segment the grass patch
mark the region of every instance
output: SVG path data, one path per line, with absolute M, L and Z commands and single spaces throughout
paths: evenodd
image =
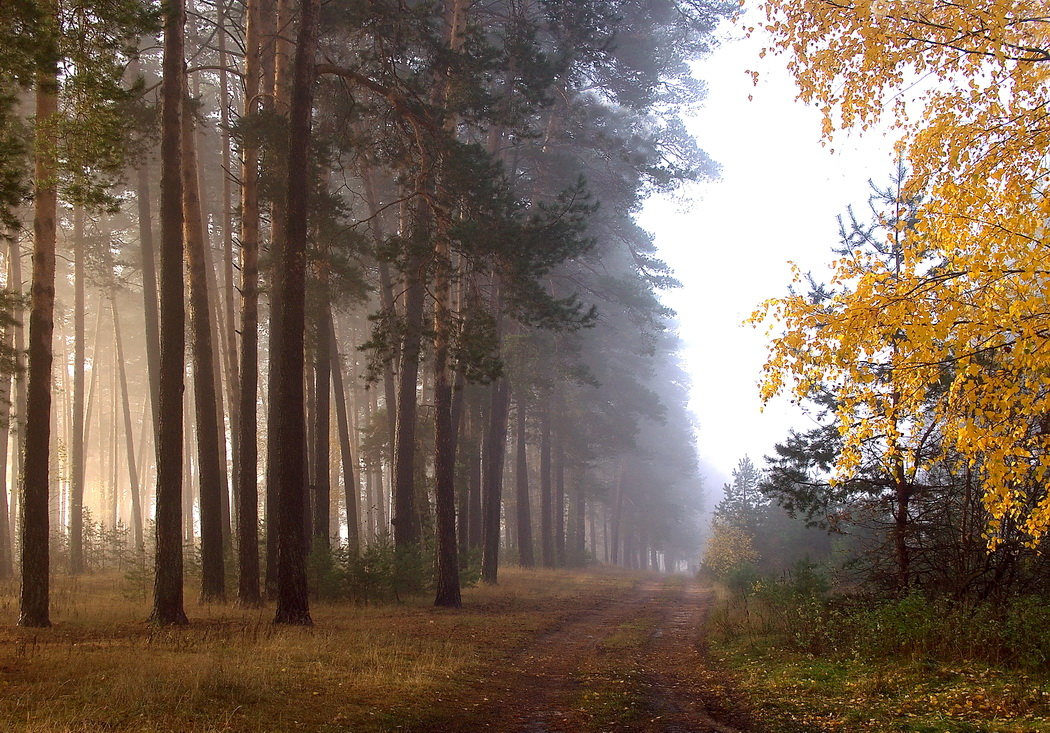
M 801 595 L 791 598 L 758 592 L 749 597 L 724 591 L 708 625 L 711 657 L 736 676 L 740 689 L 749 700 L 756 723 L 774 733 L 813 731 L 997 732 L 1010 733 L 1050 731 L 1050 675 L 1042 662 L 1042 646 L 1030 637 L 1045 631 L 1033 623 L 1031 635 L 1011 646 L 1004 643 L 1013 629 L 965 628 L 976 621 L 953 616 L 943 607 L 925 603 L 918 597 L 854 607 Z M 1031 618 L 1032 609 L 1021 609 Z
M 52 629 L 39 630 L 0 626 L 0 730 L 49 731 L 98 730 L 171 731 L 385 730 L 440 719 L 456 697 L 484 684 L 488 672 L 538 634 L 556 626 L 574 611 L 591 608 L 629 587 L 632 581 L 624 576 L 506 569 L 498 586 L 464 590 L 464 610 L 435 609 L 424 596 L 395 604 L 371 606 L 313 603 L 314 628 L 305 629 L 272 626 L 272 609 L 244 610 L 232 606 L 187 604 L 190 627 L 160 630 L 147 625 L 148 602 L 125 599 L 118 576 L 55 577 Z M 0 607 L 14 623 L 17 588 L 0 588 Z M 187 588 L 187 599 L 195 597 L 196 588 Z
M 1050 731 L 1050 684 L 1020 672 L 977 666 L 953 666 L 913 661 L 872 662 L 867 660 L 818 658 L 772 647 L 760 649 L 746 643 L 715 643 L 712 656 L 736 675 L 740 688 L 752 702 L 752 715 L 772 732 L 833 731 L 867 731 L 950 732 L 992 731 L 1009 732 Z

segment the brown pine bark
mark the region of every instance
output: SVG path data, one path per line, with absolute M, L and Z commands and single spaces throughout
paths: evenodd
M 555 557 L 553 527 L 553 495 L 551 461 L 551 434 L 549 414 L 549 405 L 544 405 L 540 418 L 540 492 L 541 516 L 540 520 L 541 534 L 541 557 L 543 566 L 550 568 L 555 566 Z
M 317 337 L 314 358 L 314 416 L 312 436 L 314 469 L 313 474 L 314 497 L 313 540 L 315 548 L 330 549 L 330 537 L 328 533 L 330 522 L 331 489 L 329 476 L 330 454 L 331 381 L 332 371 L 332 333 L 329 325 L 327 275 L 322 271 L 319 275 L 319 297 L 315 316 Z
M 8 486 L 7 477 L 8 459 L 12 414 L 11 407 L 12 373 L 0 374 L 0 579 L 6 580 L 12 578 L 14 574 L 12 524 L 12 516 L 8 501 Z M 14 324 L 4 327 L 2 335 L 3 347 L 8 350 L 12 349 Z M 9 292 L 14 292 L 13 270 L 12 263 L 9 257 L 7 273 L 7 288 Z M 13 312 L 9 315 L 13 318 Z
M 554 508 L 555 560 L 558 567 L 564 567 L 566 563 L 565 498 L 564 464 L 565 458 L 561 430 L 555 433 L 553 469 L 554 473 Z
M 136 552 L 140 553 L 145 551 L 142 522 L 142 513 L 139 480 L 135 458 L 132 422 L 126 371 L 118 312 L 116 302 L 116 287 L 111 285 L 110 302 L 113 321 L 116 355 L 122 400 L 122 407 L 126 450 L 128 466 L 131 503 L 131 525 Z
M 160 360 L 157 441 L 156 563 L 152 622 L 159 625 L 186 624 L 187 620 L 183 607 L 182 500 L 183 403 L 185 326 L 183 304 L 183 221 L 181 144 L 182 126 L 181 116 L 184 92 L 184 0 L 170 0 L 165 6 L 163 73 L 162 87 L 161 200 Z
M 267 52 L 263 53 L 265 80 L 269 87 L 268 101 L 270 110 L 282 115 L 287 115 L 292 91 L 291 67 L 294 8 L 292 0 L 277 0 L 273 16 L 275 22 L 263 31 Z M 273 461 L 268 460 L 266 478 L 266 512 L 267 558 L 265 576 L 266 592 L 272 598 L 276 598 L 277 588 L 278 505 L 279 501 L 277 486 L 279 481 Z M 275 319 L 281 310 L 280 289 L 277 285 L 278 274 L 275 270 L 272 274 L 269 298 L 270 322 L 269 367 L 267 394 L 272 396 L 278 389 L 272 357 L 283 348 L 279 341 L 281 334 Z M 284 247 L 286 220 L 285 202 L 280 194 L 273 202 L 271 209 L 271 255 L 276 259 Z M 272 430 L 267 430 L 267 455 L 272 458 L 279 449 Z M 273 151 L 275 159 L 280 159 L 282 151 Z M 273 402 L 270 398 L 270 410 Z
M 25 451 L 26 378 L 24 309 L 20 302 L 15 306 L 13 315 L 15 322 L 13 329 L 14 350 L 16 367 L 14 378 L 14 397 L 12 421 L 16 438 L 16 444 L 13 454 L 13 473 L 15 484 L 11 493 L 11 502 L 10 513 L 16 531 L 20 531 L 21 502 L 20 497 L 20 480 Z M 17 238 L 11 238 L 9 245 L 10 287 L 20 296 L 24 296 L 21 260 L 21 249 Z
M 238 488 L 238 604 L 247 607 L 257 607 L 262 601 L 259 578 L 258 517 L 258 449 L 257 436 L 259 285 L 260 216 L 258 190 L 259 151 L 253 140 L 242 149 L 241 183 L 241 334 L 239 404 L 239 459 L 235 477 Z M 252 115 L 258 107 L 262 75 L 262 47 L 261 28 L 265 21 L 261 14 L 265 10 L 272 11 L 272 3 L 264 9 L 258 0 L 249 0 L 246 12 L 246 43 L 244 117 Z
M 145 344 L 150 392 L 151 412 L 155 436 L 159 416 L 159 319 L 157 297 L 157 279 L 150 199 L 149 174 L 144 163 L 137 171 L 137 182 L 136 195 L 142 262 L 143 294 L 145 319 Z
M 183 112 L 182 158 L 183 176 L 184 232 L 189 275 L 190 327 L 192 347 L 201 526 L 201 601 L 206 602 L 225 601 L 225 586 L 223 558 L 221 484 L 219 454 L 219 428 L 217 419 L 211 315 L 209 303 L 203 219 L 198 188 L 197 161 L 192 116 L 187 108 Z
M 304 548 L 302 543 L 304 471 L 304 420 L 303 405 L 306 245 L 308 229 L 309 158 L 319 0 L 300 0 L 300 24 L 295 54 L 293 90 L 289 115 L 288 160 L 285 193 L 285 236 L 276 260 L 277 310 L 273 319 L 279 350 L 271 355 L 271 368 L 275 373 L 275 389 L 270 396 L 269 428 L 274 434 L 275 451 L 270 457 L 274 463 L 278 502 L 277 561 L 277 606 L 274 623 L 308 625 L 312 623 L 309 611 Z
M 486 583 L 493 584 L 497 583 L 501 524 L 500 520 L 503 470 L 506 445 L 510 392 L 510 383 L 504 376 L 492 384 L 488 427 L 485 438 L 484 453 L 482 497 L 483 526 L 482 531 L 483 547 L 482 578 Z
M 55 284 L 55 260 L 57 213 L 57 175 L 58 69 L 56 60 L 42 62 L 36 77 L 36 129 L 33 260 L 29 326 L 28 377 L 26 412 L 26 442 L 21 481 L 22 507 L 21 583 L 19 626 L 49 627 L 49 443 L 51 428 L 51 378 L 53 351 Z M 52 18 L 57 10 L 52 1 L 42 4 L 45 17 Z
M 519 563 L 522 567 L 529 568 L 535 567 L 532 532 L 530 496 L 529 492 L 526 442 L 527 418 L 527 410 L 523 400 L 519 396 L 516 400 L 516 448 L 515 481 L 516 522 Z
M 239 382 L 236 334 L 233 231 L 232 180 L 230 124 L 230 97 L 227 67 L 230 58 L 227 53 L 226 6 L 224 1 L 216 3 L 217 21 L 217 48 L 219 53 L 221 154 L 223 171 L 222 186 L 222 211 L 224 312 L 217 322 L 222 324 L 225 338 L 223 351 L 227 373 L 226 378 L 231 440 L 233 507 L 231 518 L 236 519 L 239 494 L 236 478 L 239 470 L 240 456 L 240 436 L 239 425 L 240 413 L 238 396 Z M 224 529 L 229 530 L 228 522 Z
M 74 287 L 74 336 L 72 434 L 70 449 L 71 464 L 70 469 L 70 533 L 69 538 L 70 572 L 75 575 L 85 572 L 83 545 L 83 518 L 85 445 L 84 440 L 85 360 L 85 257 L 84 213 L 81 206 L 74 208 L 73 227 Z
M 328 325 L 331 343 L 330 354 L 337 418 L 348 530 L 347 544 L 351 552 L 356 554 L 360 549 L 360 525 L 359 494 L 352 452 L 350 427 L 347 415 L 347 401 L 345 395 L 344 380 L 332 314 L 328 311 Z
M 423 265 L 419 257 L 413 257 L 405 276 L 406 287 L 405 304 L 405 331 L 401 346 L 397 391 L 393 477 L 393 523 L 395 544 L 399 548 L 413 547 L 420 542 L 420 526 L 415 497 L 415 433 L 417 422 L 417 391 L 421 345 L 425 287 L 422 271 Z

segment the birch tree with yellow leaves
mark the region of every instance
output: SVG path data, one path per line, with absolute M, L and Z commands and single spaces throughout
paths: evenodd
M 822 108 L 826 138 L 843 128 L 866 128 L 889 114 L 903 133 L 901 151 L 910 172 L 902 190 L 905 199 L 923 195 L 909 228 L 890 227 L 886 235 L 897 248 L 893 257 L 872 258 L 867 252 L 847 252 L 831 265 L 838 292 L 830 305 L 795 296 L 768 301 L 756 316 L 776 319 L 784 329 L 772 341 L 762 389 L 765 399 L 785 390 L 801 398 L 829 375 L 839 398 L 839 418 L 845 447 L 836 465 L 840 478 L 848 475 L 861 448 L 879 436 L 889 461 L 905 466 L 910 432 L 936 422 L 946 442 L 962 453 L 981 474 L 990 521 L 987 535 L 993 546 L 1004 519 L 1019 522 L 1034 544 L 1050 530 L 1050 351 L 1050 203 L 1044 194 L 1050 171 L 1046 155 L 1050 138 L 1050 2 L 899 0 L 773 0 L 766 4 L 766 27 L 773 38 L 773 51 L 787 55 L 803 100 Z

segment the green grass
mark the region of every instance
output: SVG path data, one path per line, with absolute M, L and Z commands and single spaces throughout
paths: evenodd
M 762 621 L 771 610 L 752 598 L 750 611 L 751 625 L 726 622 L 734 614 L 725 597 L 709 625 L 711 659 L 733 675 L 758 724 L 772 733 L 835 731 L 970 733 L 980 731 L 1013 733 L 1050 731 L 1050 677 L 1045 673 L 962 659 L 947 660 L 916 654 L 896 654 L 889 657 L 866 653 L 864 639 L 851 639 L 852 653 L 833 651 L 818 653 L 799 648 L 791 628 Z M 808 619 L 798 618 L 790 623 L 806 625 Z

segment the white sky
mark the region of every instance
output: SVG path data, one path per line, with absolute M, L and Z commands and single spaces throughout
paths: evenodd
M 709 497 L 723 485 L 739 458 L 749 454 L 758 466 L 792 427 L 805 428 L 813 423 L 784 399 L 762 411 L 756 387 L 765 354 L 764 331 L 740 324 L 764 298 L 784 294 L 790 281 L 788 260 L 818 274 L 832 257 L 830 250 L 837 242 L 837 217 L 851 202 L 859 212 L 866 206 L 869 179 L 884 185 L 892 170 L 892 143 L 879 134 L 856 137 L 838 133 L 832 147 L 821 147 L 821 118 L 817 111 L 795 101 L 796 88 L 785 69 L 785 57 L 757 58 L 764 43 L 758 33 L 748 40 L 737 31 L 697 67 L 697 74 L 710 85 L 704 109 L 689 125 L 702 147 L 722 166 L 721 179 L 697 187 L 689 204 L 652 200 L 639 219 L 655 235 L 661 256 L 671 265 L 684 287 L 667 295 L 664 300 L 678 312 L 686 359 L 693 381 L 691 406 L 699 422 L 699 448 Z M 760 71 L 757 88 L 745 70 Z

